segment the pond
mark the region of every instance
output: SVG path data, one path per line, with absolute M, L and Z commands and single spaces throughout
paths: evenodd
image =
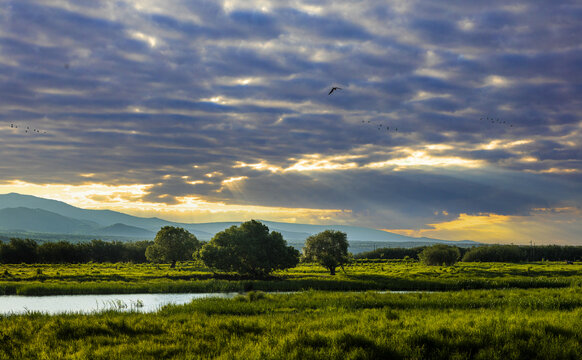
M 208 298 L 232 298 L 239 293 L 175 293 L 171 294 L 120 294 L 98 295 L 65 295 L 43 296 L 20 296 L 16 295 L 6 296 L 0 296 L 0 315 L 23 314 L 34 312 L 39 312 L 53 315 L 65 313 L 82 313 L 86 314 L 111 310 L 122 311 L 155 312 L 165 305 L 172 304 L 178 305 L 185 304 L 197 299 Z M 377 291 L 377 293 L 384 294 L 431 293 L 431 291 Z M 296 292 L 275 292 L 279 294 L 288 294 Z
M 230 298 L 234 297 L 238 293 L 189 293 L 185 294 L 124 294 L 102 295 L 68 295 L 46 296 L 0 296 L 0 315 L 23 314 L 30 312 L 39 312 L 49 314 L 74 313 L 92 313 L 110 310 L 125 311 L 154 312 L 158 310 L 165 305 L 172 304 L 185 304 L 193 301 L 191 300 L 211 297 Z

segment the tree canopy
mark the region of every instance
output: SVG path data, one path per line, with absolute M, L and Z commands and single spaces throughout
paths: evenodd
M 199 256 L 206 266 L 216 270 L 236 272 L 242 274 L 257 276 L 264 276 L 275 270 L 288 268 L 296 266 L 299 260 L 299 252 L 291 246 L 288 246 L 280 233 L 274 231 L 269 233 L 268 227 L 254 219 L 243 223 L 239 226 L 233 226 L 216 234 L 209 243 L 205 244 L 199 252 Z
M 5 263 L 35 263 L 38 259 L 38 244 L 34 241 L 30 239 L 24 239 L 12 238 L 9 243 L 6 244 L 0 243 L 0 262 Z
M 492 245 L 488 246 L 475 247 L 471 249 L 463 256 L 462 261 L 467 262 L 516 262 L 525 261 L 527 258 L 529 248 L 525 247 L 521 247 L 514 245 Z
M 349 261 L 348 248 L 349 244 L 347 238 L 347 234 L 340 231 L 330 230 L 326 230 L 317 234 L 309 236 L 306 240 L 303 250 L 304 259 L 307 261 L 313 261 L 318 263 L 330 271 L 330 275 L 335 275 L 335 270 L 338 266 L 342 266 Z
M 147 247 L 145 254 L 148 260 L 154 262 L 171 262 L 171 268 L 174 268 L 177 261 L 182 261 L 192 259 L 193 252 L 200 247 L 200 243 L 194 235 L 182 228 L 170 226 L 164 226 L 157 232 L 153 245 Z
M 460 256 L 460 252 L 458 247 L 441 244 L 437 244 L 428 247 L 423 250 L 419 255 L 420 261 L 427 265 L 453 265 L 459 260 Z

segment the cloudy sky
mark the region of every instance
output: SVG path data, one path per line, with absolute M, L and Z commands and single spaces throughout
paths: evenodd
M 582 6 L 579 1 L 480 1 L 376 0 L 364 1 L 262 0 L 185 1 L 122 0 L 116 1 L 0 0 L 0 193 L 16 192 L 60 200 L 85 208 L 107 209 L 186 222 L 260 219 L 301 223 L 361 225 L 411 235 L 455 240 L 466 239 L 504 243 L 582 243 Z M 328 96 L 332 86 L 342 87 Z

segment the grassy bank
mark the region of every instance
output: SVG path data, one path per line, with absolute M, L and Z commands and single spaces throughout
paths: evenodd
M 262 280 L 241 278 L 233 274 L 215 274 L 193 262 L 180 264 L 176 269 L 169 269 L 167 265 L 119 263 L 102 263 L 55 265 L 0 265 L 0 295 L 18 294 L 23 295 L 80 294 L 217 292 L 258 290 L 267 291 L 329 290 L 344 291 L 387 290 L 419 290 L 438 291 L 474 289 L 523 288 L 558 288 L 582 285 L 582 264 L 569 265 L 562 263 L 543 262 L 523 264 L 485 263 L 460 263 L 451 267 L 427 266 L 414 262 L 377 260 L 373 261 L 358 261 L 345 267 L 345 273 L 340 270 L 336 276 L 330 276 L 326 270 L 315 264 L 304 264 L 292 269 L 275 273 L 272 278 Z
M 0 359 L 66 358 L 75 359 L 151 359 L 168 358 L 181 359 L 204 358 L 243 359 L 450 359 L 577 359 L 582 357 L 582 328 L 578 325 L 582 319 L 582 289 L 574 287 L 565 289 L 499 290 L 477 290 L 441 293 L 401 294 L 310 292 L 286 295 L 270 295 L 252 293 L 232 299 L 204 299 L 182 306 L 169 306 L 154 314 L 122 313 L 110 312 L 94 315 L 71 315 L 49 316 L 35 314 L 0 317 Z

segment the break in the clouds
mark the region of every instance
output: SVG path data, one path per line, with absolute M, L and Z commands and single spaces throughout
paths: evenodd
M 471 238 L 470 232 L 451 232 L 452 227 L 476 217 L 505 222 L 512 218 L 532 229 L 539 225 L 546 235 L 554 225 L 559 242 L 581 241 L 578 227 L 562 226 L 578 220 L 582 194 L 582 44 L 580 40 L 582 7 L 578 2 L 476 1 L 222 1 L 107 1 L 99 2 L 6 0 L 0 10 L 0 179 L 5 189 L 43 186 L 47 189 L 83 189 L 90 204 L 123 202 L 126 210 L 137 212 L 140 206 L 164 207 L 212 213 L 213 206 L 236 216 L 269 218 L 288 219 L 316 222 L 340 222 L 401 231 L 430 231 L 451 238 Z M 490 241 L 511 241 L 516 232 L 489 233 Z M 107 191 L 90 194 L 90 185 Z M 64 198 L 58 191 L 45 196 Z M 538 222 L 542 213 L 555 214 Z M 328 96 L 331 86 L 342 88 Z M 124 187 L 140 190 L 123 193 Z M 488 240 L 481 230 L 479 240 Z

